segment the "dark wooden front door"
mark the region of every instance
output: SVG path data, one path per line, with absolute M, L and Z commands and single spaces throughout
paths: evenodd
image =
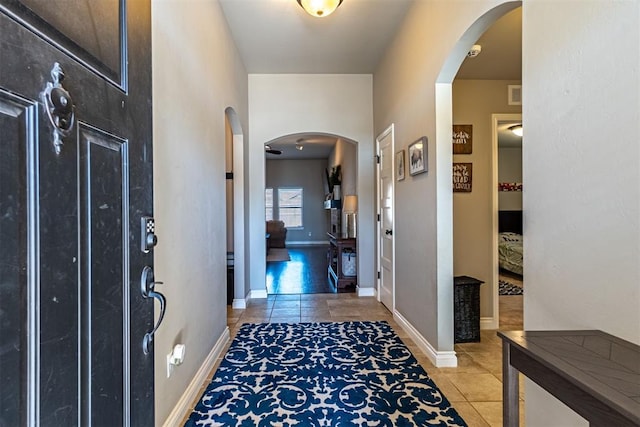
M 0 0 L 0 426 L 149 426 L 154 425 L 153 352 L 143 352 L 143 336 L 153 328 L 153 299 L 142 296 L 140 281 L 144 266 L 154 267 L 152 251 L 142 250 L 143 217 L 152 217 L 152 162 L 150 0 Z

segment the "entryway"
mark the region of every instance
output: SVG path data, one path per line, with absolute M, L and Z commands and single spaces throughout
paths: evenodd
M 300 133 L 277 138 L 265 143 L 265 184 L 266 256 L 266 290 L 269 295 L 287 294 L 335 293 L 347 290 L 354 291 L 357 281 L 355 237 L 356 224 L 347 230 L 346 213 L 350 214 L 353 221 L 357 216 L 357 143 L 334 135 L 315 133 Z M 347 250 L 338 254 L 330 249 L 337 239 L 341 244 L 345 243 L 348 232 L 352 233 L 348 252 L 353 268 L 349 271 L 335 267 Z

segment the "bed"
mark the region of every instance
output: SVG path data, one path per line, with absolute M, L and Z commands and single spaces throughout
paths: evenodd
M 499 266 L 500 268 L 509 272 L 523 276 L 523 251 L 522 220 L 522 211 L 499 211 L 499 229 L 498 244 Z

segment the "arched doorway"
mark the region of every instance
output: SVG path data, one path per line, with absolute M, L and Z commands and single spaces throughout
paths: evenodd
M 226 182 L 226 223 L 227 237 L 226 241 L 227 253 L 227 303 L 236 308 L 246 308 L 245 296 L 248 292 L 246 288 L 246 270 L 245 225 L 244 178 L 244 138 L 242 128 L 237 114 L 233 108 L 229 107 L 225 110 L 225 160 Z
M 502 17 L 522 5 L 520 1 L 515 1 L 500 5 L 489 11 L 474 22 L 458 41 L 447 58 L 437 78 L 435 92 L 436 101 L 435 105 L 436 117 L 436 161 L 439 166 L 436 170 L 438 180 L 452 182 L 452 170 L 453 158 L 452 147 L 453 110 L 452 106 L 453 98 L 453 82 L 462 64 L 472 47 L 486 30 Z M 437 244 L 439 253 L 442 253 L 438 270 L 438 287 L 445 296 L 451 285 L 451 278 L 454 274 L 453 269 L 454 260 L 453 247 L 453 201 L 451 189 L 441 186 L 436 194 L 436 199 L 439 225 Z M 498 319 L 498 304 L 494 303 L 498 293 L 498 284 L 496 279 L 495 285 L 486 295 L 491 301 L 485 301 L 489 309 L 491 317 Z M 497 227 L 495 224 L 497 215 L 492 214 L 491 228 Z M 491 126 L 490 117 L 486 125 Z
M 522 278 L 522 162 L 521 147 L 522 139 L 508 130 L 506 123 L 521 124 L 522 99 L 513 97 L 516 88 L 521 88 L 522 70 L 522 8 L 516 8 L 497 19 L 480 37 L 461 65 L 452 84 L 452 101 L 454 141 L 453 148 L 454 179 L 469 179 L 469 183 L 455 183 L 453 190 L 453 263 L 454 277 L 464 275 L 475 277 L 485 283 L 480 288 L 480 322 L 482 329 L 499 329 L 499 303 L 510 305 L 510 323 L 514 320 L 512 303 L 522 305 L 522 295 L 515 295 L 516 290 L 521 290 Z M 511 182 L 510 191 L 498 191 L 498 176 Z M 498 260 L 504 268 L 505 276 L 499 277 Z M 509 298 L 501 298 L 499 290 L 510 293 Z M 469 172 L 469 176 L 462 178 L 461 173 Z M 518 145 L 509 148 L 503 145 Z M 499 122 L 493 123 L 498 115 Z
M 357 199 L 357 143 L 337 135 L 313 132 L 284 135 L 265 142 L 265 181 L 266 261 L 266 288 L 269 295 L 283 294 L 334 293 L 340 291 L 355 291 L 357 276 L 355 266 L 357 257 L 355 249 L 350 260 L 353 266 L 349 280 L 331 274 L 328 263 L 331 240 L 329 233 L 340 236 L 347 234 L 346 212 L 355 213 L 352 201 Z M 349 217 L 357 220 L 357 214 Z M 340 180 L 335 183 L 332 178 Z

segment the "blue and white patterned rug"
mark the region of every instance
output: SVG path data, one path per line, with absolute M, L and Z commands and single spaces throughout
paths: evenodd
M 523 288 L 510 282 L 503 280 L 499 280 L 499 295 L 523 295 Z
M 466 426 L 466 424 L 398 337 L 387 322 L 343 322 L 337 323 L 259 324 L 246 324 L 242 326 L 209 385 L 185 426 Z

